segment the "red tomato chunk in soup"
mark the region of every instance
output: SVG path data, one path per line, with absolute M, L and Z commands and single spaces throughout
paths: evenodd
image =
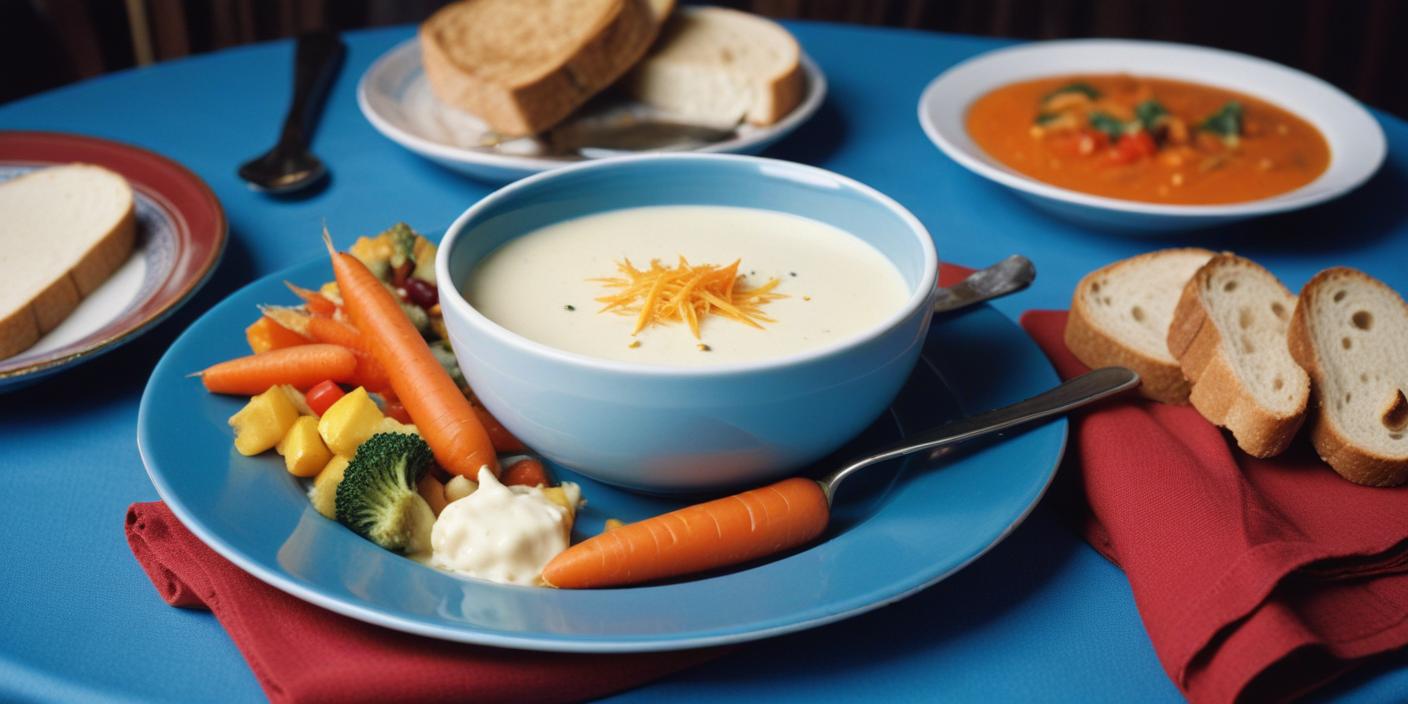
M 992 158 L 1026 175 L 1054 185 L 1091 194 L 1129 200 L 1186 205 L 1246 202 L 1286 193 L 1314 181 L 1330 165 L 1330 148 L 1321 133 L 1305 120 L 1275 105 L 1240 93 L 1188 82 L 1123 75 L 1081 75 L 1055 77 L 1009 84 L 985 94 L 970 107 L 965 124 L 970 135 Z

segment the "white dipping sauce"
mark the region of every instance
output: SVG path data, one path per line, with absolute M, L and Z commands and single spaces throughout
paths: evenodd
M 752 208 L 690 205 L 631 208 L 591 215 L 547 226 L 511 240 L 485 258 L 460 287 L 470 304 L 494 322 L 524 337 L 558 349 L 600 358 L 657 365 L 704 365 L 775 358 L 849 339 L 872 328 L 902 308 L 910 294 L 896 266 L 865 241 L 830 225 L 791 214 Z M 781 282 L 776 291 L 788 297 L 765 304 L 760 311 L 776 321 L 757 329 L 714 314 L 700 321 L 701 339 L 695 339 L 687 324 L 651 325 L 632 338 L 635 316 L 598 312 L 604 305 L 595 299 L 614 291 L 588 279 L 619 276 L 616 263 L 627 258 L 639 269 L 648 269 L 652 258 L 673 267 L 682 254 L 692 265 L 711 264 L 725 267 L 738 258 L 744 285 L 757 288 L 775 277 Z
M 506 487 L 486 468 L 482 468 L 478 478 L 479 486 L 472 494 L 446 505 L 434 524 L 431 536 L 432 554 L 430 560 L 432 566 L 496 582 L 529 585 L 537 584 L 543 567 L 555 556 L 568 547 L 571 519 L 565 507 L 547 498 L 542 489 L 518 486 Z

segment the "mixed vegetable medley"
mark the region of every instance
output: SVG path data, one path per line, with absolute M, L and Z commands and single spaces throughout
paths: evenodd
M 297 305 L 268 305 L 245 331 L 252 355 L 216 364 L 199 374 L 210 392 L 252 396 L 229 420 L 236 450 L 245 456 L 277 451 L 290 475 L 308 480 L 308 496 L 316 510 L 384 548 L 435 563 L 465 564 L 438 554 L 433 545 L 437 520 L 449 504 L 470 497 L 486 481 L 507 486 L 509 500 L 550 518 L 549 528 L 565 547 L 581 496 L 574 484 L 554 485 L 542 464 L 478 402 L 460 370 L 448 340 L 437 299 L 434 267 L 435 245 L 400 223 L 375 236 L 359 238 L 347 254 L 334 254 L 335 269 L 342 275 L 314 290 L 288 284 L 301 302 Z M 540 564 L 505 581 L 535 582 Z M 412 398 L 397 394 L 397 388 L 414 392 Z

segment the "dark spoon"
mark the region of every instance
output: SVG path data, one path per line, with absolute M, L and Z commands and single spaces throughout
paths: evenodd
M 327 175 L 326 166 L 309 151 L 309 139 L 330 86 L 346 54 L 346 47 L 336 32 L 323 30 L 299 36 L 296 48 L 293 98 L 277 144 L 268 152 L 240 166 L 237 174 L 254 189 L 277 194 L 286 194 L 314 185 Z

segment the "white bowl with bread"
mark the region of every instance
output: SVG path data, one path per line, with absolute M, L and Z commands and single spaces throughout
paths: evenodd
M 451 169 L 488 181 L 505 182 L 577 161 L 639 150 L 756 153 L 793 131 L 818 110 L 827 90 L 824 76 L 784 27 L 763 18 L 726 8 L 702 7 L 673 8 L 673 0 L 464 0 L 435 12 L 421 27 L 417 38 L 398 45 L 375 62 L 361 78 L 357 91 L 360 110 L 380 133 L 411 151 Z M 640 146 L 593 148 L 593 136 L 604 136 L 607 143 L 632 142 Z
M 1304 426 L 1319 456 L 1345 479 L 1368 486 L 1393 486 L 1408 483 L 1408 305 L 1399 293 L 1362 272 L 1342 267 L 1330 268 L 1313 277 L 1296 296 L 1259 264 L 1233 254 L 1197 249 L 1166 249 L 1116 262 L 1088 274 L 1077 284 L 1064 338 L 1070 351 L 1088 366 L 1124 365 L 1141 374 L 1143 395 L 1158 402 L 1190 405 L 1210 422 L 1228 430 L 1239 449 L 1255 457 L 1272 457 L 1286 450 Z

